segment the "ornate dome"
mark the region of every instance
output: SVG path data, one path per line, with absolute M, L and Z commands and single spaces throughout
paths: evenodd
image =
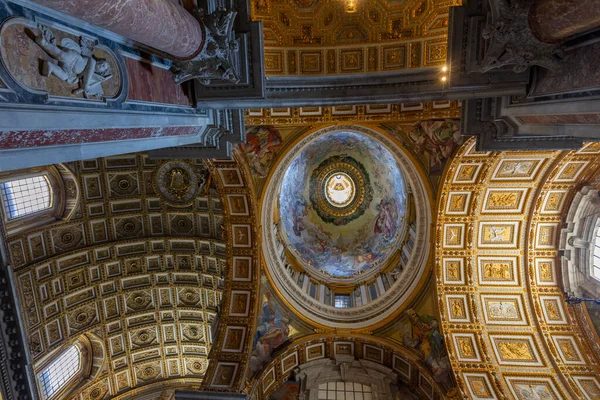
M 417 166 L 397 143 L 380 131 L 358 126 L 334 126 L 315 131 L 301 138 L 281 156 L 266 184 L 262 209 L 262 246 L 268 278 L 279 293 L 297 313 L 312 323 L 328 326 L 361 328 L 375 325 L 398 311 L 421 281 L 429 254 L 428 244 L 431 222 L 430 197 Z
M 280 235 L 301 264 L 306 268 L 312 268 L 337 278 L 347 278 L 382 264 L 394 251 L 406 228 L 404 217 L 407 197 L 404 177 L 392 154 L 378 142 L 364 135 L 350 132 L 336 132 L 312 141 L 299 152 L 288 167 L 283 178 L 279 195 Z

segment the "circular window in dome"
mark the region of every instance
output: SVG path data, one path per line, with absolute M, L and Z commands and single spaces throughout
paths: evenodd
M 336 172 L 327 179 L 325 186 L 325 194 L 326 198 L 331 205 L 335 207 L 342 208 L 346 206 L 352 202 L 355 196 L 355 185 L 350 176 L 342 172 Z

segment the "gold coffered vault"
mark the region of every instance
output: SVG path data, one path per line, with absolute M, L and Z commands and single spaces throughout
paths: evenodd
M 444 65 L 446 59 L 446 51 L 449 7 L 462 4 L 462 0 L 410 0 L 406 1 L 382 0 L 288 0 L 279 2 L 271 0 L 252 1 L 252 18 L 263 22 L 265 50 L 265 70 L 268 75 L 320 75 L 357 74 L 398 71 L 409 69 Z

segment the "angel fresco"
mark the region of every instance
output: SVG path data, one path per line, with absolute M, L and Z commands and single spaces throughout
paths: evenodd
M 439 383 L 449 383 L 450 364 L 443 339 L 439 331 L 438 322 L 433 316 L 421 316 L 411 309 L 409 309 L 405 312 L 409 319 L 411 326 L 411 330 L 403 333 L 403 341 L 405 345 L 418 350 L 421 358 L 432 370 L 435 381 Z
M 398 208 L 394 199 L 392 198 L 386 198 L 381 200 L 377 208 L 378 214 L 375 222 L 374 231 L 376 233 L 382 234 L 384 238 L 391 239 L 394 235 L 397 228 L 397 222 L 399 217 L 398 212 Z
M 281 310 L 278 305 L 273 302 L 271 298 L 271 293 L 267 291 L 265 295 L 266 299 L 263 303 L 261 311 L 259 315 L 259 323 L 257 327 L 253 342 L 253 350 L 250 359 L 250 369 L 255 372 L 261 369 L 264 364 L 271 360 L 271 356 L 274 351 L 285 343 L 289 336 L 289 325 L 291 321 L 291 317 L 289 313 Z
M 408 132 L 409 140 L 412 141 L 415 149 L 418 153 L 426 153 L 430 155 L 431 159 L 431 167 L 441 170 L 446 160 L 451 156 L 454 151 L 463 141 L 459 129 L 459 124 L 457 121 L 449 120 L 440 121 L 436 120 L 433 121 L 418 121 Z
M 254 128 L 247 132 L 246 137 L 246 142 L 240 145 L 241 150 L 245 155 L 251 170 L 253 174 L 261 178 L 266 178 L 272 163 L 275 158 L 277 152 L 282 148 L 283 142 L 280 132 L 274 126 L 262 126 Z
M 109 61 L 93 56 L 93 51 L 98 43 L 80 36 L 79 44 L 69 38 L 64 38 L 58 46 L 55 35 L 46 27 L 38 23 L 39 34 L 35 36 L 35 41 L 52 59 L 42 61 L 41 75 L 48 77 L 52 75 L 69 84 L 79 83 L 79 87 L 72 92 L 76 95 L 82 94 L 86 98 L 96 97 L 101 98 L 104 94 L 101 84 L 112 78 Z

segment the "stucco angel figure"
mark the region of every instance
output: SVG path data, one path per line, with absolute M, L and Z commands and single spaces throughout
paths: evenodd
M 35 36 L 35 41 L 52 59 L 42 61 L 42 75 L 47 77 L 53 75 L 59 79 L 70 84 L 79 83 L 79 87 L 72 92 L 76 95 L 83 94 L 85 98 L 100 97 L 104 95 L 101 83 L 112 78 L 109 62 L 105 59 L 96 57 L 92 55 L 97 42 L 81 37 L 78 44 L 70 38 L 64 38 L 60 45 L 56 45 L 56 36 L 45 26 L 38 24 L 39 34 Z

